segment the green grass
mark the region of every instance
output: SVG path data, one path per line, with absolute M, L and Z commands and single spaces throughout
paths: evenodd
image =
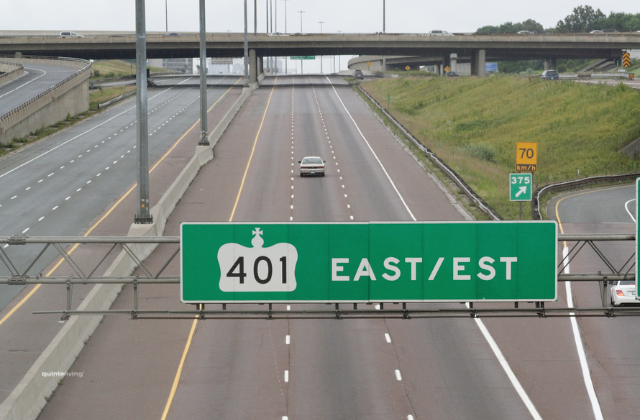
M 97 60 L 92 63 L 92 80 L 132 75 L 135 75 L 136 69 L 136 65 L 120 60 Z M 163 68 L 149 67 L 152 72 L 166 72 L 167 70 Z
M 623 85 L 613 86 L 580 84 L 572 82 L 546 82 L 539 80 L 504 76 L 483 78 L 468 77 L 454 78 L 414 78 L 386 79 L 363 83 L 363 87 L 380 103 L 386 105 L 388 93 L 391 97 L 391 113 L 397 119 L 426 146 L 431 149 L 464 178 L 467 183 L 506 219 L 518 219 L 518 204 L 509 202 L 508 189 L 508 173 L 515 172 L 516 142 L 538 142 L 538 171 L 534 178 L 534 183 L 554 182 L 576 178 L 578 169 L 581 177 L 608 174 L 628 173 L 633 170 L 634 160 L 618 151 L 640 135 L 640 93 Z
M 90 91 L 89 97 L 90 101 L 90 109 L 97 109 L 99 103 L 103 103 L 123 94 L 132 91 L 136 88 L 134 85 L 129 85 L 125 86 L 120 86 L 105 88 L 98 89 Z

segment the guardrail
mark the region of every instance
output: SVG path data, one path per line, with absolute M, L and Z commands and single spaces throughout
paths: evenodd
M 533 194 L 531 204 L 532 220 L 542 220 L 542 215 L 539 207 L 540 197 L 544 194 L 555 191 L 560 191 L 572 189 L 593 184 L 618 181 L 621 182 L 632 181 L 640 177 L 640 173 L 631 173 L 633 174 L 599 176 L 589 177 L 577 180 L 565 181 L 546 185 L 537 189 Z
M 37 101 L 38 100 L 81 74 L 87 71 L 91 68 L 91 62 L 86 60 L 63 57 L 53 57 L 31 56 L 23 56 L 19 59 L 32 59 L 58 61 L 73 61 L 87 64 L 77 72 L 39 94 L 35 97 L 15 108 L 0 116 L 0 123 L 4 120 L 8 118 L 13 114 L 18 112 L 22 109 Z M 8 55 L 0 55 L 0 58 L 10 59 L 16 57 Z
M 485 213 L 493 220 L 503 220 L 503 218 L 484 201 L 458 174 L 445 163 L 434 153 L 423 145 L 372 97 L 357 84 L 357 88 L 388 118 L 393 122 L 396 126 L 407 138 L 445 173 L 464 193 L 472 201 Z

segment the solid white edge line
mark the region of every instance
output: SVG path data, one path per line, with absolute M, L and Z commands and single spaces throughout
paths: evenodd
M 636 219 L 635 218 L 629 210 L 628 208 L 628 204 L 631 202 L 637 200 L 634 198 L 630 200 L 629 199 L 626 203 L 625 201 L 625 209 L 631 218 L 634 223 L 636 223 Z
M 604 420 L 604 419 L 597 395 L 592 381 L 584 347 L 577 323 L 576 319 L 571 311 L 570 316 L 570 321 L 577 351 L 584 382 L 591 404 L 593 413 L 596 420 Z M 565 282 L 567 301 L 567 305 L 570 309 L 574 307 L 573 302 L 572 290 L 570 281 Z M 563 257 L 568 256 L 568 247 L 563 247 Z M 564 273 L 569 274 L 569 265 L 565 264 L 564 269 Z
M 542 419 L 535 407 L 513 372 L 501 351 L 484 324 L 479 318 L 474 318 L 480 330 L 489 344 L 508 377 L 525 405 L 534 419 Z M 416 219 L 388 174 L 386 170 L 380 161 L 344 104 L 329 78 L 325 76 L 331 85 L 336 95 L 347 113 L 353 122 L 357 129 L 383 170 L 414 222 Z
M 352 116 L 341 99 L 336 90 L 330 79 L 326 76 L 325 76 L 329 82 L 336 96 L 342 105 L 348 115 L 352 121 L 360 135 L 367 145 L 369 149 L 379 164 L 393 188 L 397 194 L 413 221 L 417 220 L 409 208 L 405 201 L 403 197 L 392 180 L 386 169 L 369 143 Z
M 2 95 L 0 95 L 0 99 L 1 98 L 14 92 L 40 78 L 45 76 L 48 73 L 44 70 L 39 69 L 28 67 L 30 68 L 24 67 L 26 69 L 38 71 L 43 72 L 43 74 L 17 87 L 10 91 L 5 93 Z
M 542 418 L 512 370 L 497 344 L 480 318 L 474 318 L 478 327 L 482 333 L 511 382 L 523 402 L 535 420 L 542 420 Z M 467 302 L 467 307 L 469 307 Z

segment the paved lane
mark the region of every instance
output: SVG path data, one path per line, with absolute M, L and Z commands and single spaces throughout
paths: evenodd
M 24 64 L 25 75 L 1 87 L 0 88 L 0 116 L 12 110 L 33 98 L 78 71 L 77 69 L 68 67 L 45 64 Z
M 595 391 L 605 419 L 635 419 L 640 408 L 640 403 L 637 396 L 640 391 L 640 325 L 635 317 L 621 317 L 612 319 L 580 318 L 578 322 L 585 345 L 589 369 L 594 383 Z M 549 216 L 556 214 L 565 233 L 635 233 L 635 185 L 626 185 L 564 194 L 550 201 L 547 208 Z M 590 249 L 585 249 L 570 263 L 570 273 L 610 271 Z M 595 307 L 601 305 L 600 293 L 597 284 L 575 284 L 571 285 L 576 306 Z M 596 243 L 607 257 L 611 259 L 615 267 L 620 268 L 634 252 L 634 242 L 628 243 Z M 571 248 L 573 244 L 569 243 L 567 247 Z M 630 271 L 636 271 L 635 267 Z
M 136 182 L 135 136 L 135 103 L 130 100 L 6 158 L 0 161 L 0 182 L 5 182 L 8 187 L 0 191 L 0 219 L 3 235 L 23 232 L 27 227 L 29 235 L 81 235 L 91 225 L 92 235 L 126 235 L 135 213 L 135 203 L 130 201 L 135 192 L 127 197 L 121 197 Z M 0 400 L 4 400 L 34 361 L 62 326 L 54 316 L 34 316 L 30 313 L 35 310 L 60 308 L 64 303 L 64 289 L 51 286 L 43 287 L 11 317 L 5 320 L 5 316 L 32 287 L 20 291 L 21 287 L 1 285 L 3 307 L 19 292 L 16 298 L 0 312 Z M 191 157 L 198 140 L 197 122 L 199 115 L 199 91 L 186 89 L 155 90 L 149 94 L 150 130 L 150 163 L 157 162 L 156 170 L 151 173 L 151 202 L 155 204 Z M 211 88 L 208 97 L 210 104 L 222 99 L 209 113 L 209 126 L 213 128 L 240 94 L 240 89 Z M 30 253 L 33 259 L 33 248 L 11 246 L 4 250 L 20 261 L 21 254 Z M 74 287 L 74 307 L 80 303 L 90 287 Z M 46 254 L 36 268 L 41 271 L 53 259 L 53 255 Z M 106 209 L 116 206 L 107 219 L 98 218 Z M 88 264 L 97 257 L 89 252 L 87 261 L 79 260 Z M 79 248 L 77 255 L 86 252 Z
M 305 418 L 481 418 L 531 418 L 527 409 L 473 320 L 422 320 L 404 321 L 358 320 L 340 321 L 302 320 L 252 321 L 248 320 L 150 321 L 133 322 L 120 317 L 108 317 L 94 335 L 71 370 L 85 372 L 83 379 L 67 378 L 40 418 L 58 418 L 80 413 L 90 418 L 121 417 L 165 418 Z M 273 79 L 267 79 L 266 86 L 253 93 L 216 148 L 216 158 L 201 170 L 168 221 L 166 235 L 178 234 L 180 221 L 338 221 L 361 220 L 412 220 L 398 193 L 418 220 L 462 220 L 443 193 L 378 122 L 348 87 L 335 80 L 336 92 L 326 78 L 280 78 L 272 91 Z M 306 153 L 321 154 L 330 164 L 325 178 L 298 178 L 296 162 Z M 149 290 L 146 304 L 160 308 L 177 308 L 178 287 Z M 131 304 L 131 292 L 126 288 L 114 307 L 124 308 Z M 161 264 L 165 247 L 159 247 L 148 264 Z M 363 140 L 351 118 L 357 123 L 372 149 Z M 185 343 L 191 335 L 190 346 L 184 358 Z M 173 382 L 179 365 L 182 374 Z M 177 263 L 168 268 L 177 273 Z M 382 166 L 394 182 L 394 189 Z M 164 407 L 171 394 L 171 406 Z
M 94 117 L 0 160 L 0 181 L 7 187 L 0 189 L 0 231 L 3 236 L 26 234 L 33 236 L 74 235 L 81 233 L 97 215 L 127 188 L 135 183 L 137 170 L 136 143 L 135 100 L 131 99 Z M 199 109 L 199 91 L 195 89 L 166 89 L 149 92 L 149 161 L 153 162 L 197 120 Z M 20 287 L 0 285 L 0 310 L 20 291 Z M 212 88 L 208 97 L 209 105 L 213 104 L 228 88 Z M 36 269 L 46 266 L 56 253 L 52 252 L 46 254 Z M 8 251 L 12 258 L 21 252 L 30 252 L 22 247 L 9 247 Z M 19 268 L 27 268 L 27 259 L 22 259 Z M 7 269 L 2 265 L 0 273 L 8 273 Z

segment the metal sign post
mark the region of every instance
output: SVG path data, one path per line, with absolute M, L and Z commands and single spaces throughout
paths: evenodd
M 557 294 L 557 226 L 555 221 L 534 222 L 482 222 L 312 223 L 210 223 L 206 224 L 184 223 L 181 227 L 181 300 L 185 303 L 280 302 L 422 302 L 555 301 Z
M 206 31 L 205 27 L 206 23 L 205 14 L 205 0 L 199 0 L 200 26 L 200 109 L 201 135 L 198 144 L 200 146 L 208 146 L 209 142 L 207 136 L 207 76 L 206 53 Z
M 146 59 L 146 37 L 145 4 L 144 0 L 136 0 L 136 99 L 137 133 L 138 180 L 137 187 L 137 212 L 134 218 L 134 223 L 143 224 L 153 223 L 153 219 L 149 211 L 150 206 L 149 201 L 149 179 L 148 156 L 148 124 L 147 101 L 147 82 Z

